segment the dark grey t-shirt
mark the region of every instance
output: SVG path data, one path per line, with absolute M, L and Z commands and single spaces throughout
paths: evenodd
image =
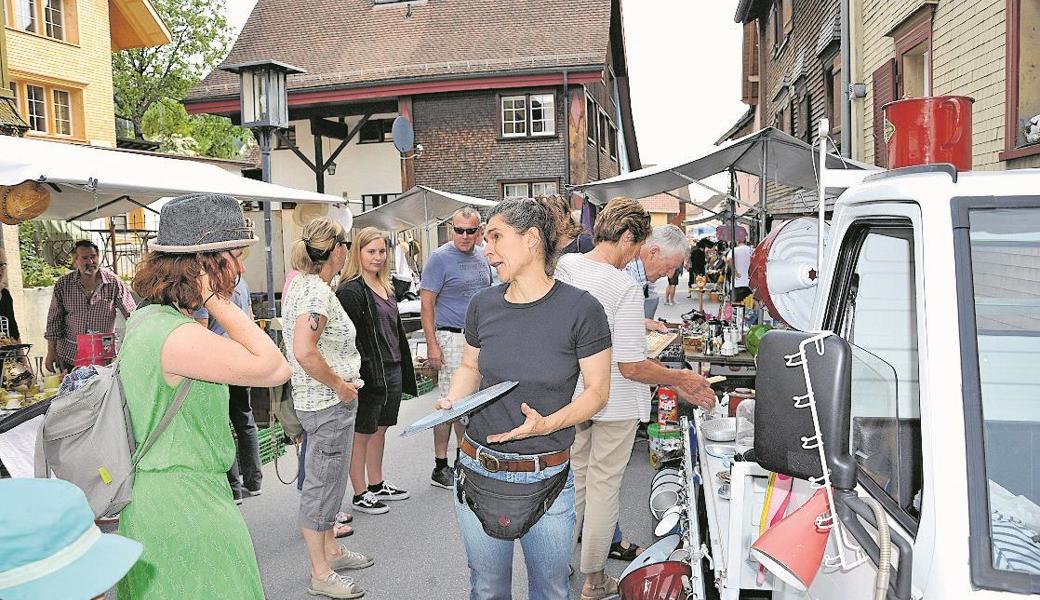
M 554 413 L 571 401 L 580 372 L 578 360 L 611 347 L 610 327 L 603 308 L 591 294 L 557 280 L 548 294 L 533 303 L 510 303 L 503 297 L 507 286 L 503 284 L 477 292 L 469 304 L 465 329 L 466 342 L 479 349 L 479 370 L 482 376 L 481 389 L 509 380 L 519 381 L 519 385 L 471 415 L 466 433 L 479 444 L 486 444 L 487 436 L 509 431 L 521 425 L 526 420 L 519 406 L 525 402 L 544 416 Z M 575 435 L 573 426 L 553 434 L 493 445 L 496 451 L 538 455 L 571 447 Z

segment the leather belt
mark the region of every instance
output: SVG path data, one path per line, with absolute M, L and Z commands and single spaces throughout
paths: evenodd
M 437 331 L 445 331 L 455 333 L 463 333 L 463 329 L 462 328 L 450 327 L 436 327 Z
M 486 470 L 490 472 L 506 471 L 511 472 L 534 472 L 561 465 L 569 460 L 569 449 L 562 450 L 554 453 L 538 455 L 534 458 L 526 459 L 511 458 L 513 459 L 502 458 L 493 454 L 478 449 L 469 439 L 464 437 L 460 445 L 462 452 L 475 460 Z

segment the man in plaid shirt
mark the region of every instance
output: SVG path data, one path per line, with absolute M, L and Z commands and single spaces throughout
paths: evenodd
M 72 370 L 77 348 L 77 336 L 86 333 L 105 333 L 113 331 L 117 308 L 126 317 L 137 307 L 130 289 L 115 273 L 99 266 L 99 248 L 90 240 L 79 240 L 74 247 L 74 270 L 58 279 L 54 287 L 53 296 L 48 315 L 45 336 L 48 343 L 45 367 L 52 372 L 68 372 Z

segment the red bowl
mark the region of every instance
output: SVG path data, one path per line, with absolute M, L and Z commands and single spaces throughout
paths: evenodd
M 683 578 L 692 579 L 692 570 L 690 565 L 680 561 L 663 561 L 644 566 L 632 571 L 621 580 L 620 585 L 621 600 L 679 600 L 687 596 L 683 586 Z

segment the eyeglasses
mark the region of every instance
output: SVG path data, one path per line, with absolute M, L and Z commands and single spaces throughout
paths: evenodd
M 479 231 L 480 227 L 476 227 L 467 228 L 457 227 L 453 227 L 454 232 L 459 235 L 474 235 Z

